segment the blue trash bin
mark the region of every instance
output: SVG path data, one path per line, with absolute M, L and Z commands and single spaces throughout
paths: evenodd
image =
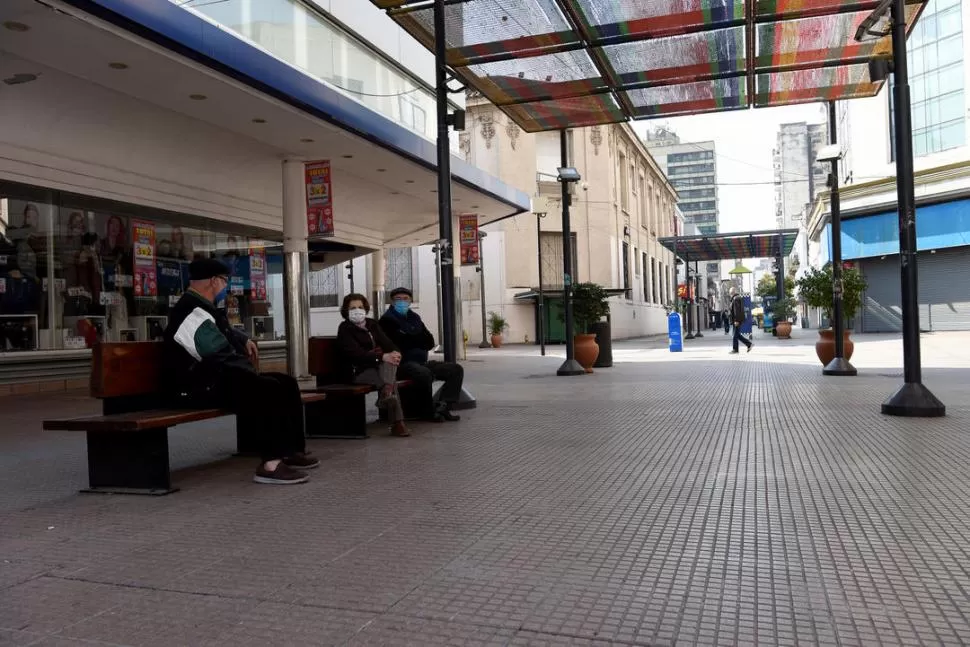
M 675 312 L 671 312 L 668 316 L 668 343 L 670 352 L 682 352 L 683 348 L 683 343 L 681 317 L 679 313 Z

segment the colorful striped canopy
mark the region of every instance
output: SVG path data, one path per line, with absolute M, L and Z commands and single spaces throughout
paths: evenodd
M 781 230 L 717 234 L 711 235 L 669 237 L 658 239 L 662 246 L 690 262 L 695 262 L 755 258 L 775 258 L 780 254 L 784 256 L 790 255 L 794 247 L 799 232 L 798 228 Z
M 878 5 L 880 0 L 445 0 L 446 60 L 460 78 L 508 114 L 524 130 L 532 132 L 609 123 L 635 119 L 873 96 L 883 84 L 869 79 L 867 60 L 891 54 L 891 37 L 860 44 L 853 39 L 858 26 Z M 430 50 L 434 51 L 433 0 L 371 0 Z M 912 28 L 927 0 L 907 0 L 907 30 Z

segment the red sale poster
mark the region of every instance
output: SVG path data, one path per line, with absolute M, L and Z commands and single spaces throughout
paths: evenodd
M 250 283 L 251 281 L 250 294 L 251 298 L 255 301 L 266 301 L 266 268 L 265 251 L 262 249 L 252 249 L 249 256 L 250 264 Z
M 478 227 L 478 216 L 475 214 L 465 214 L 459 216 L 459 229 L 460 257 L 461 265 L 479 265 L 479 254 Z
M 305 179 L 308 232 L 309 236 L 329 237 L 334 235 L 331 171 L 330 160 L 317 161 L 305 164 Z
M 135 298 L 152 298 L 158 294 L 156 261 L 155 256 L 156 234 L 155 225 L 151 223 L 142 221 L 132 221 L 134 261 L 134 280 L 133 285 Z

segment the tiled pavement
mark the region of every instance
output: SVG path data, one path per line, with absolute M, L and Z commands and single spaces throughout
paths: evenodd
M 539 358 L 530 347 L 471 353 L 466 368 L 480 406 L 456 425 L 420 428 L 410 440 L 376 436 L 366 441 L 313 441 L 325 463 L 307 486 L 276 488 L 251 484 L 252 461 L 231 458 L 233 434 L 226 422 L 186 426 L 172 432 L 172 450 L 178 465 L 179 494 L 158 498 L 76 495 L 85 481 L 83 437 L 39 431 L 41 417 L 96 410 L 83 395 L 0 399 L 0 645 L 579 645 L 937 645 L 970 643 L 970 404 L 970 334 L 928 336 L 924 343 L 925 381 L 949 406 L 945 420 L 906 420 L 881 417 L 878 404 L 900 383 L 899 343 L 890 337 L 860 340 L 856 352 L 857 378 L 823 378 L 811 350 L 811 331 L 797 331 L 803 338 L 790 342 L 762 341 L 750 355 L 728 357 L 724 337 L 712 334 L 675 358 L 656 340 L 616 344 L 616 367 L 578 378 L 555 378 L 558 357 Z

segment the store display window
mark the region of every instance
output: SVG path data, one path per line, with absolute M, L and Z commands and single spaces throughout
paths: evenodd
M 220 257 L 232 270 L 229 293 L 223 305 L 231 322 L 259 340 L 275 339 L 274 312 L 266 294 L 269 281 L 266 248 L 278 247 L 278 243 L 219 230 L 219 222 L 211 222 L 207 228 L 186 226 L 167 215 L 137 209 L 137 216 L 122 210 L 90 209 L 90 199 L 79 200 L 86 204 L 73 207 L 71 197 L 56 194 L 13 195 L 0 192 L 0 352 L 91 348 L 97 341 L 143 341 L 160 339 L 167 323 L 167 313 L 188 287 L 188 263 L 199 257 Z

